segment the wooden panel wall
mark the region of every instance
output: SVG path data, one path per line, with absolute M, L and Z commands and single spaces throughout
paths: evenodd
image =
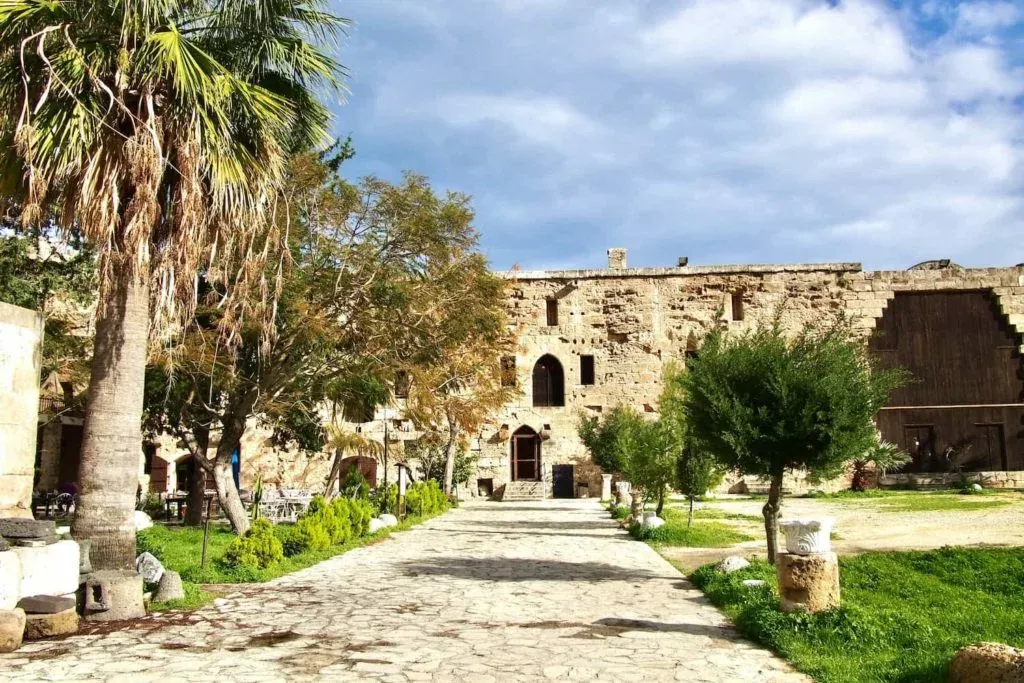
M 884 367 L 902 366 L 914 374 L 915 381 L 894 393 L 889 405 L 900 408 L 882 410 L 877 419 L 884 438 L 898 445 L 916 458 L 904 471 L 926 472 L 1024 470 L 1024 407 L 1016 405 L 1024 402 L 1020 339 L 1002 314 L 993 295 L 987 291 L 897 293 L 886 310 L 869 345 Z

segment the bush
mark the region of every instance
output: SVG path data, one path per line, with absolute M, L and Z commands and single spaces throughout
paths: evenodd
M 283 547 L 281 542 L 274 533 L 273 526 L 267 519 L 256 519 L 244 536 L 235 539 L 224 554 L 223 563 L 230 567 L 244 567 L 248 569 L 265 569 L 279 563 L 284 557 Z
M 379 487 L 370 494 L 370 501 L 374 508 L 380 514 L 390 513 L 393 514 L 397 511 L 398 489 L 397 484 L 392 483 L 385 487 Z
M 373 517 L 373 509 L 368 500 L 362 499 L 348 501 L 348 510 L 352 534 L 354 538 L 362 537 L 368 533 L 370 521 Z
M 408 514 L 421 515 L 425 517 L 432 516 L 448 510 L 451 506 L 451 502 L 445 495 L 436 481 L 431 479 L 424 482 L 415 482 L 408 489 L 406 495 L 406 509 Z
M 370 484 L 358 469 L 350 469 L 343 481 L 340 488 L 340 493 L 345 497 L 352 500 L 368 500 L 370 493 Z
M 611 515 L 613 519 L 620 520 L 627 518 L 630 515 L 631 511 L 628 506 L 620 505 L 613 505 L 610 509 Z

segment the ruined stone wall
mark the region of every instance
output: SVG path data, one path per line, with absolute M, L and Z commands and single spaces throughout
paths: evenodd
M 509 315 L 520 336 L 516 367 L 521 396 L 504 409 L 480 436 L 478 477 L 493 479 L 495 491 L 511 478 L 511 441 L 501 438 L 525 424 L 548 437 L 542 444 L 543 467 L 549 490 L 552 464 L 574 464 L 576 480 L 588 484 L 591 494 L 599 493 L 600 473 L 591 463 L 575 432 L 580 415 L 594 415 L 622 403 L 647 413 L 656 413 L 666 363 L 684 363 L 686 350 L 697 346 L 707 331 L 720 324 L 737 333 L 778 315 L 785 330 L 794 331 L 809 323 L 828 322 L 840 314 L 847 316 L 856 332 L 868 336 L 896 291 L 991 289 L 1017 332 L 1024 331 L 1024 270 L 1017 268 L 961 269 L 956 267 L 900 271 L 864 272 L 857 263 L 774 266 L 737 266 L 510 273 Z M 533 407 L 531 375 L 535 362 L 547 353 L 561 361 L 565 375 L 565 407 Z M 580 357 L 584 353 L 595 357 L 596 382 L 592 387 L 580 384 Z M 550 298 L 558 301 L 558 325 L 547 326 L 546 304 Z M 803 485 L 795 480 L 790 487 L 798 491 Z

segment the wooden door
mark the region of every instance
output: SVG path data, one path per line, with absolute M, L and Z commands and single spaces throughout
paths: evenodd
M 534 481 L 539 480 L 540 466 L 540 437 L 530 429 L 527 433 L 518 432 L 513 435 L 512 450 L 512 481 L 525 480 Z
M 552 465 L 552 474 L 553 498 L 574 498 L 574 466 L 570 464 Z

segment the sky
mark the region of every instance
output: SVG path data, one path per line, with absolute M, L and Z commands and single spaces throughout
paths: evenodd
M 337 104 L 336 134 L 351 135 L 357 152 L 346 173 L 399 180 L 404 170 L 425 174 L 437 190 L 470 194 L 483 249 L 497 270 L 518 266 L 526 270 L 601 267 L 608 247 L 627 247 L 630 266 L 671 266 L 686 255 L 691 265 L 857 261 L 869 269 L 904 268 L 926 259 L 949 258 L 965 266 L 1004 266 L 1024 262 L 1024 1 L 741 0 L 335 0 L 336 11 L 354 22 L 339 55 L 349 71 L 345 101 Z

